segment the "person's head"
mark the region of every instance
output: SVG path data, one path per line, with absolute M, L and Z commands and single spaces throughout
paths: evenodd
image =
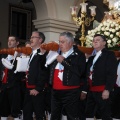
M 31 47 L 31 43 L 32 42 L 29 41 L 25 42 L 25 47 Z
M 59 45 L 60 49 L 62 52 L 66 52 L 70 50 L 74 43 L 74 38 L 72 33 L 68 32 L 64 32 L 60 34 L 59 39 Z
M 39 48 L 41 44 L 45 41 L 45 36 L 42 32 L 34 31 L 33 31 L 30 39 L 31 45 L 32 48 L 35 49 Z
M 94 35 L 93 42 L 92 41 L 93 47 L 96 51 L 97 51 L 101 50 L 106 47 L 106 43 L 107 45 L 106 40 L 106 39 L 104 35 L 99 34 L 95 34 L 97 35 Z
M 15 36 L 9 36 L 8 39 L 8 48 L 14 48 L 18 46 L 19 44 L 19 39 Z

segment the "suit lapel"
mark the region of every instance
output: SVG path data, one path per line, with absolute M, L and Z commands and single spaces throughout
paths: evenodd
M 38 53 L 40 53 L 40 49 L 37 49 L 37 54 L 36 52 L 35 54 L 30 62 L 31 65 L 32 61 L 35 61 L 33 60 L 37 57 L 36 56 L 40 55 Z
M 104 54 L 101 53 L 101 54 L 98 58 L 94 64 L 96 64 L 98 62 L 100 62 L 98 61 L 102 58 L 100 57 Z
M 31 65 L 32 61 L 34 61 L 34 60 L 37 55 L 37 52 L 33 57 L 31 61 L 30 62 Z

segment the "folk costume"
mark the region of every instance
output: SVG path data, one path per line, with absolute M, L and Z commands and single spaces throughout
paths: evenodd
M 66 113 L 66 115 L 68 120 L 75 120 L 73 119 L 79 120 L 79 105 L 80 91 L 79 87 L 80 88 L 81 77 L 84 71 L 85 67 L 85 57 L 83 53 L 78 50 L 78 48 L 76 48 L 72 47 L 70 50 L 65 53 L 60 53 L 61 55 L 65 57 L 65 59 L 61 62 L 63 63 L 59 63 L 55 60 L 51 65 L 50 78 L 50 82 L 52 85 L 52 90 L 51 111 L 51 120 L 59 120 L 61 119 L 61 115 L 64 109 Z
M 40 52 L 40 49 L 35 49 L 37 50 L 33 50 L 33 52 L 31 56 L 30 57 L 28 70 L 26 76 L 26 90 L 24 104 L 23 112 L 23 116 L 24 120 L 33 120 L 32 115 L 34 110 L 36 116 L 36 120 L 43 120 L 44 117 L 45 107 L 44 103 L 45 99 L 45 85 L 48 79 L 48 72 L 46 68 L 45 69 L 46 54 L 43 54 L 43 56 Z M 40 93 L 35 96 L 33 95 L 30 95 L 30 90 L 31 90 L 34 89 L 38 91 Z
M 120 99 L 120 60 L 119 58 L 118 63 L 117 74 L 117 78 L 116 83 L 114 87 L 113 95 L 112 104 L 112 117 L 116 119 L 120 119 L 120 101 L 119 103 Z
M 1 119 L 8 119 L 6 118 L 10 115 L 17 120 L 19 119 L 19 116 L 21 112 L 20 113 L 21 107 L 20 108 L 21 100 L 21 95 L 20 88 L 20 84 L 22 77 L 23 74 L 19 73 L 14 73 L 14 70 L 15 72 L 17 62 L 15 60 L 14 65 L 15 66 L 11 69 L 5 68 L 1 63 L 2 74 L 1 83 L 2 81 L 0 88 L 0 111 Z M 14 59 L 12 55 L 8 55 L 6 59 L 12 63 L 13 59 Z
M 113 52 L 108 50 L 104 48 L 96 53 L 96 56 L 91 56 L 88 61 L 87 68 L 87 75 L 89 86 L 89 90 L 87 99 L 86 116 L 88 118 L 93 118 L 95 115 L 97 110 L 99 111 L 101 116 L 103 120 L 109 120 L 113 119 L 111 117 L 111 94 L 108 99 L 103 100 L 102 96 L 102 92 L 105 90 L 108 90 L 110 94 L 111 92 L 112 91 L 117 77 L 116 72 L 117 74 L 117 61 L 115 56 Z

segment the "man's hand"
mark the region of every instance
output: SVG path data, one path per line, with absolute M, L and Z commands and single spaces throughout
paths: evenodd
M 104 99 L 108 99 L 109 97 L 109 91 L 108 90 L 104 90 L 102 93 L 102 98 Z
M 60 64 L 64 59 L 64 57 L 60 55 L 57 56 L 57 60 Z
M 86 98 L 86 96 L 87 94 L 83 92 L 81 92 L 80 99 L 81 100 L 87 99 Z
M 40 48 L 40 50 L 43 55 L 46 51 L 47 50 L 42 49 L 41 45 Z
M 31 95 L 35 96 L 40 93 L 36 90 L 34 89 L 33 89 L 31 90 L 30 91 L 30 95 Z

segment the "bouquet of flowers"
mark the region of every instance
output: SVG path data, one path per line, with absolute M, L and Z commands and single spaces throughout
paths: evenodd
M 115 50 L 119 49 L 120 51 L 120 24 L 113 20 L 107 19 L 109 20 L 103 21 L 103 22 L 99 24 L 99 26 L 92 30 L 90 30 L 88 31 L 88 35 L 86 37 L 86 47 L 92 47 L 92 43 L 94 35 L 97 34 L 101 34 L 105 36 L 107 41 L 107 45 L 109 49 Z

